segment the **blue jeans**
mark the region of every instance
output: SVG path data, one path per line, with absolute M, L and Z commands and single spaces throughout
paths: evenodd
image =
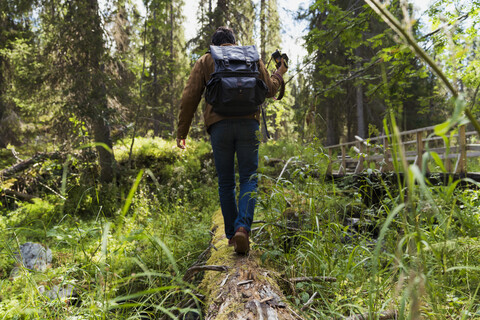
M 225 225 L 225 232 L 228 239 L 232 238 L 239 227 L 243 227 L 250 232 L 250 228 L 253 221 L 254 210 L 256 201 L 257 181 L 258 153 L 259 141 L 258 137 L 259 123 L 253 119 L 227 119 L 214 124 L 209 128 L 211 141 L 218 178 L 220 203 Z M 238 205 L 236 199 L 235 164 L 235 153 L 237 157 L 240 185 L 240 191 Z

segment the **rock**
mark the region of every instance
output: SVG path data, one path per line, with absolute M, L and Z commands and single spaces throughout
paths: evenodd
M 51 290 L 44 292 L 43 294 L 52 300 L 58 299 L 62 301 L 64 301 L 69 300 L 77 296 L 76 292 L 74 288 L 71 284 L 68 284 L 62 287 L 55 285 L 53 286 Z
M 52 251 L 48 247 L 44 247 L 41 243 L 37 243 L 28 242 L 20 245 L 20 256 L 17 256 L 17 260 L 22 263 L 24 267 L 30 270 L 36 270 L 34 271 L 44 272 L 51 263 L 52 261 Z
M 47 297 L 51 300 L 59 300 L 72 305 L 77 305 L 79 302 L 79 297 L 73 285 L 67 284 L 63 286 L 54 285 L 51 290 L 46 291 L 45 285 L 38 286 L 38 291 Z

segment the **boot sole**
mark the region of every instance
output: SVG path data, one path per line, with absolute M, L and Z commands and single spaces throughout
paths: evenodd
M 234 237 L 235 251 L 235 252 L 243 254 L 247 253 L 249 250 L 249 245 L 248 236 L 242 232 L 237 232 Z

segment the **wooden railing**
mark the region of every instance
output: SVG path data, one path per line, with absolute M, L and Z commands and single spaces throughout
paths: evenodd
M 422 169 L 424 152 L 436 153 L 441 160 L 446 171 L 450 173 L 467 173 L 467 158 L 474 157 L 480 157 L 480 144 L 475 144 L 475 138 L 478 138 L 478 133 L 475 131 L 466 132 L 466 127 L 462 126 L 458 127 L 458 133 L 449 135 L 447 140 L 437 136 L 433 136 L 434 126 L 402 132 L 400 134 L 401 141 L 390 147 L 389 141 L 393 141 L 390 136 L 385 135 L 368 139 L 363 139 L 357 136 L 355 141 L 326 147 L 330 161 L 327 170 L 327 174 L 345 175 L 351 173 L 360 173 L 366 169 L 370 168 L 374 168 L 382 172 L 392 171 L 394 156 L 400 161 L 399 154 L 394 150 L 402 150 L 408 163 L 413 163 L 417 165 Z M 333 167 L 338 167 L 335 173 Z M 427 171 L 432 171 L 429 166 Z

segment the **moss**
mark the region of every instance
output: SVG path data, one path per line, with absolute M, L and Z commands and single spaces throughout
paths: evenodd
M 219 210 L 212 216 L 213 228 L 215 231 L 212 241 L 213 244 L 217 250 L 213 250 L 211 256 L 206 264 L 209 265 L 233 265 L 234 256 L 230 247 L 228 247 L 228 241 L 224 234 L 224 225 L 221 210 Z M 227 276 L 223 273 L 214 271 L 206 271 L 199 288 L 209 300 L 205 301 L 207 306 L 211 304 L 213 300 L 218 294 L 219 288 L 219 283 Z

